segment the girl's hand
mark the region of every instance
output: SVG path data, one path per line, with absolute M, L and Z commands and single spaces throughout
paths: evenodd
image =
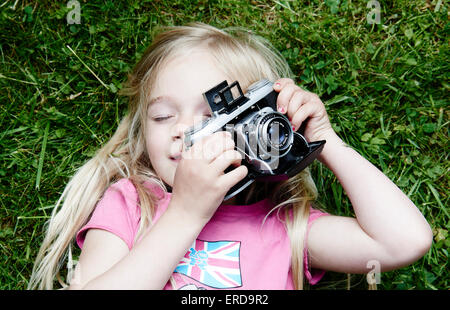
M 212 216 L 218 207 L 222 202 L 229 189 L 236 184 L 246 176 L 248 172 L 247 167 L 241 164 L 242 157 L 238 151 L 234 150 L 235 144 L 230 133 L 222 131 L 223 132 L 217 132 L 196 142 L 189 150 L 183 150 L 181 159 L 178 164 L 175 174 L 172 194 L 171 205 L 187 217 L 185 219 L 191 219 L 195 221 L 201 221 L 205 224 Z M 224 170 L 231 165 L 238 167 L 225 174 Z
M 292 79 L 282 78 L 275 82 L 273 87 L 275 91 L 279 92 L 277 103 L 278 112 L 287 115 L 293 127 L 294 131 L 297 131 L 305 120 L 307 121 L 305 129 L 303 134 L 308 141 L 326 140 L 329 138 L 336 136 L 330 122 L 324 105 L 320 99 L 316 94 L 306 91 L 297 86 Z

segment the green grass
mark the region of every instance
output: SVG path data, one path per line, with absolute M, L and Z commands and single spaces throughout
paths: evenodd
M 1 63 L 0 82 L 0 164 L 1 223 L 0 230 L 0 289 L 25 289 L 33 261 L 43 237 L 43 226 L 69 177 L 111 136 L 126 109 L 126 101 L 116 95 L 127 75 L 150 41 L 150 35 L 156 26 L 201 21 L 217 26 L 241 26 L 252 30 L 270 40 L 288 60 L 300 85 L 318 94 L 326 104 L 334 128 L 345 141 L 378 167 L 405 192 L 423 213 L 433 228 L 435 242 L 428 254 L 411 266 L 382 274 L 379 289 L 448 289 L 449 205 L 448 126 L 449 122 L 448 97 L 449 86 L 448 7 L 444 1 L 381 1 L 381 24 L 367 24 L 367 1 L 167 1 L 92 1 L 81 1 L 81 25 L 68 25 L 66 21 L 66 1 L 4 1 L 0 10 L 0 59 Z M 330 212 L 341 215 L 352 215 L 349 201 L 335 177 L 330 171 L 316 163 L 313 167 L 313 173 L 321 195 L 319 200 Z M 348 288 L 347 275 L 328 272 L 324 280 L 311 289 Z M 364 275 L 351 275 L 349 284 L 352 289 L 367 289 Z

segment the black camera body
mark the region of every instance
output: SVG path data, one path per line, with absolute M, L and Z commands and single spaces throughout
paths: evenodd
M 273 90 L 273 83 L 268 80 L 264 79 L 249 86 L 245 95 L 244 95 L 238 82 L 236 81 L 230 85 L 225 81 L 219 84 L 203 94 L 212 112 L 212 117 L 198 125 L 191 128 L 185 132 L 185 145 L 188 149 L 196 141 L 215 132 L 225 130 L 231 133 L 235 142 L 235 149 L 243 155 L 242 164 L 248 167 L 248 175 L 229 190 L 224 199 L 230 199 L 255 181 L 276 181 L 285 180 L 297 174 L 309 165 L 320 154 L 326 141 L 307 142 L 303 135 L 293 131 L 290 123 L 286 116 L 278 112 L 276 104 L 278 93 Z

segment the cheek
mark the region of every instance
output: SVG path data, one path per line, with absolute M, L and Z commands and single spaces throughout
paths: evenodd
M 164 154 L 164 148 L 165 144 L 164 140 L 164 136 L 160 134 L 155 130 L 153 130 L 149 129 L 147 134 L 146 137 L 146 148 L 152 165 L 154 165 L 157 160 Z

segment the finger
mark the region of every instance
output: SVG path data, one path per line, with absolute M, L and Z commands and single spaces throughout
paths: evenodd
M 240 181 L 246 177 L 248 173 L 248 168 L 244 165 L 240 166 L 221 176 L 220 175 L 219 181 L 222 185 L 225 188 L 229 189 L 235 185 Z
M 279 92 L 282 88 L 288 84 L 295 84 L 295 83 L 292 79 L 286 78 L 281 78 L 277 80 L 276 80 L 273 85 L 274 90 Z
M 292 126 L 294 131 L 298 130 L 304 121 L 309 117 L 313 116 L 315 113 L 317 109 L 317 105 L 311 102 L 308 102 L 300 107 L 296 112 L 293 117 L 291 121 Z
M 211 164 L 211 168 L 213 169 L 219 174 L 223 173 L 227 167 L 231 165 L 236 166 L 240 166 L 242 161 L 242 156 L 238 151 L 232 150 L 228 150 L 219 155 Z
M 284 114 L 286 113 L 288 109 L 289 103 L 293 94 L 298 88 L 295 84 L 289 83 L 288 82 L 280 91 L 277 100 L 277 108 L 280 113 Z
M 290 121 L 293 117 L 299 108 L 304 104 L 305 104 L 308 96 L 306 91 L 302 90 L 301 88 L 297 88 L 291 98 L 288 107 L 287 115 Z
M 205 160 L 209 163 L 211 162 L 226 150 L 233 150 L 235 146 L 235 143 L 231 136 L 230 132 L 220 131 L 222 132 L 217 132 L 199 141 L 200 143 L 193 144 L 195 148 L 193 152 L 196 159 Z

